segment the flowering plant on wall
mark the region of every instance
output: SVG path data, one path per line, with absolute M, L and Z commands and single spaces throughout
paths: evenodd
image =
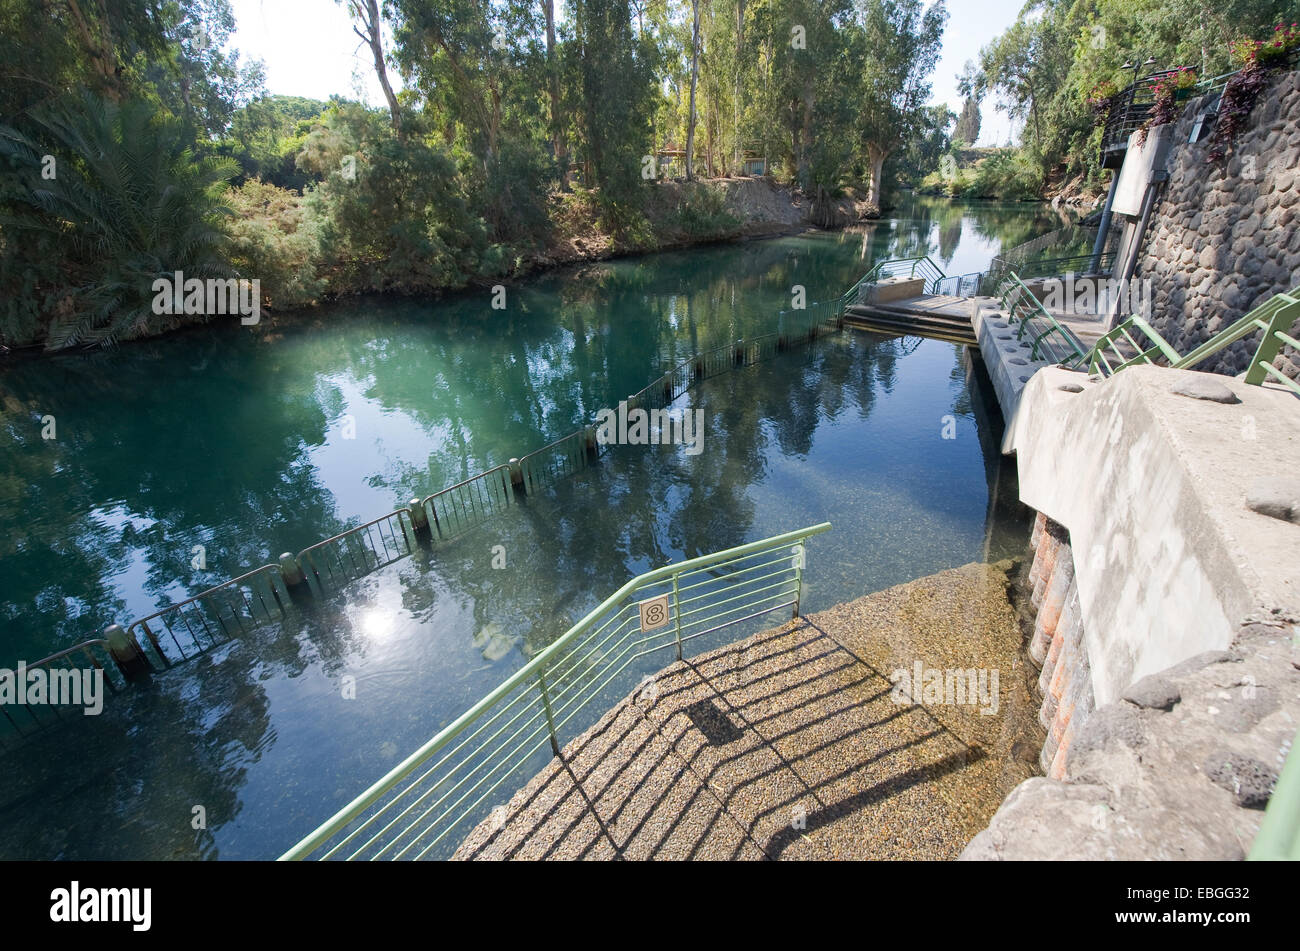
M 1093 87 L 1086 97 L 1086 102 L 1093 115 L 1095 122 L 1099 123 L 1104 121 L 1112 106 L 1113 100 L 1119 90 L 1115 83 L 1110 80 L 1102 80 Z
M 1294 51 L 1300 48 L 1300 24 L 1294 23 L 1288 26 L 1281 24 L 1275 27 L 1273 35 L 1266 40 L 1256 40 L 1244 39 L 1231 44 L 1233 59 L 1244 68 L 1259 66 L 1265 68 L 1284 65 Z
M 1139 130 L 1138 144 L 1145 144 L 1148 132 L 1151 128 L 1175 122 L 1179 115 L 1178 103 L 1190 96 L 1198 81 L 1197 73 L 1189 67 L 1183 67 L 1162 77 L 1154 86 L 1155 102 L 1150 116 Z
M 1289 26 L 1278 25 L 1268 40 L 1245 40 L 1232 44 L 1233 58 L 1242 65 L 1240 70 L 1228 79 L 1222 95 L 1207 161 L 1218 161 L 1224 157 L 1228 148 L 1244 127 L 1258 97 L 1267 84 L 1268 71 L 1287 65 L 1300 47 L 1300 24 L 1293 23 Z

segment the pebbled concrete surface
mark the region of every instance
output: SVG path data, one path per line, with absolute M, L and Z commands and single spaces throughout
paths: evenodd
M 987 823 L 1008 791 L 1031 772 L 1040 740 L 1023 662 L 1022 635 L 1006 594 L 1008 564 L 964 566 L 843 605 L 666 668 L 652 684 L 620 703 L 467 837 L 455 855 L 461 859 L 951 859 Z M 891 675 L 920 661 L 924 668 L 999 669 L 996 715 L 982 714 L 976 705 L 900 700 Z

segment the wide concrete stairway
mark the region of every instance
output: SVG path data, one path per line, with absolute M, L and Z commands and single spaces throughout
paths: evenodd
M 877 303 L 862 303 L 850 305 L 845 311 L 845 321 L 848 325 L 887 333 L 914 334 L 971 345 L 977 342 L 971 319 L 970 298 L 942 295 L 924 295 L 908 299 Z

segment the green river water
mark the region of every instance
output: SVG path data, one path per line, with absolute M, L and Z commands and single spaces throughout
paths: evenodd
M 80 718 L 5 754 L 8 781 L 0 803 L 0 858 L 275 857 L 463 710 L 638 571 L 829 519 L 835 530 L 811 543 L 804 608 L 813 610 L 969 561 L 1004 557 L 1023 548 L 1028 527 L 1015 501 L 1014 470 L 997 453 L 1001 422 L 979 360 L 953 344 L 846 331 L 798 352 L 703 382 L 682 399 L 705 413 L 704 450 L 695 457 L 676 447 L 616 447 L 601 462 L 427 555 L 404 559 L 361 580 L 282 627 L 262 630 L 110 699 L 103 716 Z M 929 252 L 950 275 L 982 269 L 999 249 L 1055 227 L 1057 218 L 1041 206 L 958 205 L 919 199 L 864 230 L 773 239 L 589 264 L 508 286 L 505 310 L 491 310 L 488 290 L 431 301 L 377 299 L 341 303 L 253 328 L 215 325 L 102 353 L 16 361 L 0 373 L 0 617 L 0 667 L 35 660 L 219 582 L 565 435 L 692 353 L 770 331 L 799 284 L 811 302 L 837 296 L 877 259 Z M 356 677 L 357 700 L 340 701 L 341 677 Z M 205 547 L 206 570 L 192 567 L 194 545 Z M 42 439 L 43 417 L 55 418 L 56 438 Z M 940 438 L 947 416 L 956 419 L 956 439 Z M 505 548 L 506 569 L 491 567 L 495 546 Z M 203 806 L 207 828 L 193 829 L 194 806 Z

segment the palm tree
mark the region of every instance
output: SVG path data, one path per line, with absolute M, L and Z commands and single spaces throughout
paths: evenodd
M 144 101 L 107 102 L 88 95 L 51 109 L 33 111 L 28 131 L 0 125 L 0 157 L 8 158 L 19 173 L 8 177 L 8 194 L 0 195 L 0 208 L 18 212 L 0 219 L 11 240 L 20 238 L 23 231 L 53 233 L 62 249 L 68 292 L 50 320 L 45 340 L 46 350 L 93 344 L 108 346 L 122 340 L 167 330 L 192 317 L 153 312 L 153 282 L 181 270 L 187 278 L 229 278 L 235 276 L 224 255 L 227 239 L 221 220 L 231 214 L 222 197 L 238 167 L 232 160 L 196 157 L 180 124 L 159 114 L 156 107 Z

